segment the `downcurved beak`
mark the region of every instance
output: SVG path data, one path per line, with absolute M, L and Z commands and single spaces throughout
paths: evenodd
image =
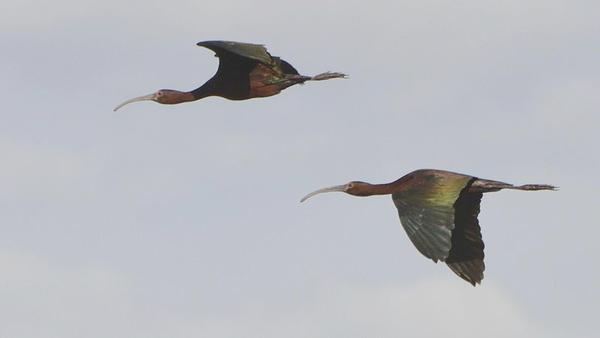
M 150 100 L 150 101 L 154 100 L 155 96 L 154 92 L 153 94 L 146 95 L 130 99 L 122 103 L 115 108 L 114 109 L 113 111 L 116 111 L 122 107 L 130 103 L 141 101 L 145 101 Z
M 334 192 L 344 192 L 346 188 L 346 187 L 345 183 L 344 185 L 340 185 L 329 187 L 323 188 L 310 193 L 303 197 L 300 202 L 304 202 L 305 201 L 309 198 L 313 196 L 321 193 Z

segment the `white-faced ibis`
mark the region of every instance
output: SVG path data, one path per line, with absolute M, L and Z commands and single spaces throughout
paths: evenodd
M 199 88 L 188 92 L 166 89 L 161 89 L 154 93 L 125 101 L 114 109 L 115 111 L 125 105 L 133 102 L 149 100 L 164 104 L 175 104 L 194 101 L 211 96 L 218 96 L 233 100 L 243 100 L 260 97 L 266 97 L 278 94 L 285 88 L 308 81 L 317 81 L 335 78 L 345 78 L 345 74 L 334 72 L 328 72 L 313 76 L 300 75 L 292 65 L 278 57 L 271 56 L 263 45 L 225 41 L 205 41 L 196 44 L 214 51 L 219 59 L 219 66 L 215 75 Z
M 385 184 L 372 184 L 356 181 L 341 185 L 320 189 L 305 196 L 301 202 L 319 193 L 332 192 L 343 192 L 356 196 L 391 195 L 398 212 L 401 223 L 411 241 L 422 254 L 436 262 L 443 261 L 459 276 L 474 286 L 483 279 L 484 263 L 484 245 L 478 220 L 482 193 L 493 192 L 504 189 L 527 190 L 555 190 L 555 186 L 535 184 L 516 186 L 509 184 L 441 170 L 421 169 L 410 173 L 393 182 Z

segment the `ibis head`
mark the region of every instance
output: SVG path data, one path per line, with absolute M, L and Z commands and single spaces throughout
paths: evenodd
M 117 106 L 114 110 L 115 111 L 126 105 L 130 103 L 142 101 L 152 101 L 157 102 L 163 104 L 176 104 L 190 101 L 194 100 L 193 96 L 187 92 L 183 92 L 175 90 L 167 89 L 162 89 L 150 94 L 133 98 L 126 101 Z
M 374 194 L 372 190 L 373 185 L 365 182 L 357 181 L 353 181 L 342 185 L 338 185 L 319 189 L 308 194 L 300 200 L 303 202 L 309 198 L 313 196 L 321 193 L 334 192 L 344 192 L 351 195 L 358 196 L 370 196 Z

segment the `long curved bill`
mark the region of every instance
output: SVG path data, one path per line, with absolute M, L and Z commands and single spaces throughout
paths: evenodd
M 113 111 L 116 111 L 122 107 L 130 103 L 141 101 L 145 101 L 150 100 L 151 102 L 154 98 L 155 96 L 154 92 L 153 94 L 146 95 L 130 99 L 122 103 L 115 108 L 114 109 Z
M 344 192 L 346 188 L 346 187 L 345 183 L 344 185 L 340 185 L 329 187 L 323 188 L 310 193 L 302 198 L 300 202 L 304 202 L 305 201 L 309 198 L 313 196 L 321 193 L 334 192 Z

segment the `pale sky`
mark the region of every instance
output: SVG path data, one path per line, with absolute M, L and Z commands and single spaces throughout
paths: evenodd
M 501 337 L 596 337 L 600 292 L 598 198 L 600 99 L 600 4 L 596 1 L 326 1 L 162 1 L 20 0 L 0 3 L 2 122 L 0 126 L 0 338 L 161 338 L 206 337 L 294 338 Z M 453 274 L 444 264 L 436 264 L 420 255 L 407 238 L 390 197 L 357 198 L 341 194 L 322 195 L 300 205 L 299 198 L 316 188 L 358 180 L 374 183 L 390 182 L 417 168 L 444 169 L 517 184 L 542 183 L 560 185 L 560 192 L 501 192 L 484 195 L 480 217 L 486 256 L 485 280 L 476 289 Z M 211 51 L 195 46 L 198 41 L 218 39 L 262 43 L 308 76 L 329 70 L 349 73 L 351 78 L 295 86 L 272 98 L 235 102 L 215 97 L 172 107 L 145 101 L 112 111 L 123 100 L 165 88 L 188 90 L 203 84 L 216 70 L 218 62 Z

